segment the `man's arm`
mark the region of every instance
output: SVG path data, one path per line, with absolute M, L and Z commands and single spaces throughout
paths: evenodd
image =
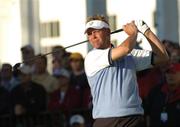
M 136 43 L 137 36 L 137 32 L 138 32 L 137 28 L 134 23 L 134 21 L 131 21 L 133 22 L 127 24 L 123 26 L 123 30 L 129 35 L 124 42 L 117 47 L 112 49 L 111 53 L 111 57 L 113 61 L 114 61 L 127 55 L 134 47 Z
M 154 54 L 153 59 L 153 63 L 154 65 L 158 65 L 166 62 L 169 60 L 169 57 L 167 52 L 164 46 L 159 39 L 150 29 L 144 21 L 140 20 L 136 21 L 135 23 L 138 29 L 147 39 L 152 48 L 152 50 Z
M 146 34 L 144 34 L 152 48 L 152 50 L 154 54 L 153 64 L 157 65 L 163 63 L 167 62 L 169 59 L 168 53 L 167 52 L 164 46 L 155 34 L 149 29 L 144 33 Z

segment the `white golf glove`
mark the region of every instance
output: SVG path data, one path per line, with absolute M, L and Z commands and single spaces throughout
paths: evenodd
M 148 25 L 142 20 L 135 20 L 135 24 L 137 27 L 140 33 L 141 32 L 143 34 L 149 29 Z

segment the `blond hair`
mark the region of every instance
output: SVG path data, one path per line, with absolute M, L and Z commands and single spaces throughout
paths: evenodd
M 102 15 L 94 15 L 96 16 L 91 16 L 87 18 L 86 23 L 93 20 L 99 20 L 103 21 L 109 25 L 109 23 L 106 17 Z

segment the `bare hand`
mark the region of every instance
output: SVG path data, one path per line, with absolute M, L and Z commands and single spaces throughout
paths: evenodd
M 135 24 L 134 25 L 134 21 L 131 21 L 133 22 L 127 23 L 127 24 L 123 26 L 123 30 L 130 36 L 136 36 L 138 32 L 138 30 Z

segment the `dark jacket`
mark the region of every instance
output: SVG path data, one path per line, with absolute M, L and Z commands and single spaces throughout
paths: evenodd
M 28 82 L 30 83 L 25 85 L 29 85 L 25 88 L 22 86 L 25 84 L 21 84 L 14 88 L 11 93 L 12 103 L 13 109 L 15 105 L 18 104 L 22 105 L 26 110 L 27 113 L 37 113 L 43 111 L 45 111 L 47 107 L 47 94 L 43 86 L 39 84 L 32 82 Z

